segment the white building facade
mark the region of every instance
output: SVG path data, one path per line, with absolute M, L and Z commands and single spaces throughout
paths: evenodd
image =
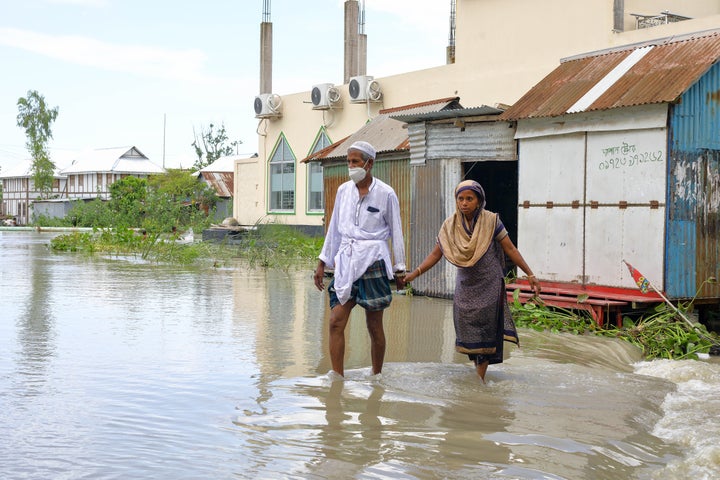
M 56 172 L 52 187 L 43 200 L 63 201 L 86 200 L 96 198 L 107 200 L 110 196 L 110 185 L 119 180 L 128 176 L 146 178 L 151 175 L 165 173 L 164 169 L 152 162 L 134 146 L 110 148 L 85 151 L 75 156 L 70 165 Z M 41 199 L 41 193 L 35 189 L 31 171 L 32 161 L 26 160 L 7 172 L 0 175 L 3 187 L 2 215 L 14 218 L 17 225 L 27 225 L 33 221 L 33 202 Z
M 720 3 L 709 0 L 686 1 L 614 0 L 517 0 L 510 2 L 499 0 L 456 0 L 454 62 L 423 70 L 382 78 L 373 77 L 372 71 L 353 77 L 347 84 L 320 77 L 314 85 L 298 86 L 299 92 L 275 92 L 258 95 L 258 157 L 238 160 L 235 165 L 235 183 L 234 214 L 240 224 L 251 225 L 261 220 L 296 225 L 323 225 L 323 210 L 317 201 L 323 197 L 319 187 L 317 164 L 304 165 L 300 161 L 330 143 L 338 142 L 355 132 L 382 110 L 439 98 L 458 97 L 464 107 L 511 105 L 559 64 L 560 59 L 583 53 L 659 38 L 720 27 Z M 438 28 L 447 28 L 447 19 L 438 18 Z

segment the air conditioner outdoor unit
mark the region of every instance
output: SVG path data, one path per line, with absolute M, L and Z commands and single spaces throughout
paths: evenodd
M 256 118 L 272 118 L 281 116 L 281 112 L 282 100 L 280 96 L 276 94 L 263 93 L 255 97 L 254 103 L 254 107 Z
M 311 93 L 311 98 L 313 105 L 313 109 L 318 110 L 322 110 L 329 109 L 340 101 L 340 93 L 338 89 L 334 87 L 334 85 L 330 83 L 324 83 L 313 86 Z
M 349 87 L 349 92 L 352 103 L 377 102 L 382 99 L 382 94 L 379 83 L 372 78 L 374 77 L 365 75 L 367 76 L 358 76 L 350 78 Z

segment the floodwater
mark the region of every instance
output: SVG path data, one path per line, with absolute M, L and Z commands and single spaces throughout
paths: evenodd
M 479 384 L 470 363 L 454 352 L 450 301 L 397 295 L 385 319 L 388 342 L 385 370 L 379 378 L 370 376 L 368 340 L 361 311 L 353 314 L 347 333 L 346 380 L 337 382 L 327 375 L 327 297 L 313 288 L 310 269 L 288 272 L 250 269 L 240 264 L 222 268 L 169 266 L 144 263 L 131 258 L 88 258 L 78 253 L 53 254 L 47 246 L 54 233 L 0 231 L 0 479 L 275 479 L 442 479 L 708 479 L 720 477 L 720 363 L 716 360 L 643 362 L 632 346 L 615 340 L 521 331 L 521 348 L 509 347 L 505 364 L 490 367 L 486 385 Z

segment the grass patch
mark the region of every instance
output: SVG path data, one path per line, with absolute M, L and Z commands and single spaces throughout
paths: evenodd
M 295 267 L 303 267 L 314 264 L 322 246 L 323 239 L 305 235 L 293 228 L 286 226 L 268 225 L 259 228 L 247 235 L 245 239 L 238 244 L 199 242 L 183 243 L 178 241 L 180 236 L 167 233 L 152 233 L 129 229 L 98 229 L 90 233 L 73 232 L 52 238 L 50 245 L 55 252 L 79 252 L 88 254 L 123 255 L 136 256 L 148 261 L 181 264 L 191 264 L 197 262 L 207 262 L 216 267 L 224 266 L 234 259 L 244 259 L 253 268 L 278 268 L 286 270 Z
M 309 263 L 316 263 L 324 241 L 323 237 L 312 237 L 304 234 L 295 228 L 285 225 L 267 224 L 269 225 L 260 225 L 253 231 L 246 235 L 239 248 L 239 255 L 248 261 L 250 265 L 256 267 L 289 269 L 297 265 L 305 266 Z

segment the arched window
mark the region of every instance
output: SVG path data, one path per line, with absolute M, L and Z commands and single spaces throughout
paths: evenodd
M 324 213 L 323 180 L 323 169 L 320 162 L 310 162 L 308 167 L 307 186 L 307 203 L 308 213 Z M 321 128 L 311 149 L 310 155 L 330 145 L 331 141 L 327 135 L 324 128 Z
M 270 211 L 282 212 L 293 211 L 295 206 L 295 166 L 296 158 L 289 146 L 284 134 L 281 135 L 270 158 L 269 166 L 270 170 L 270 187 L 269 191 L 270 197 L 269 201 Z

